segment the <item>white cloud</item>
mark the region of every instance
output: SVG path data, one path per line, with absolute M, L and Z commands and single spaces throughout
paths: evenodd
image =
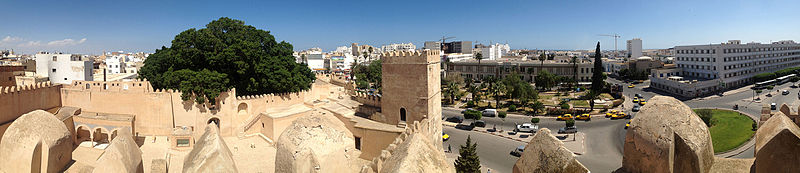
M 18 47 L 27 47 L 40 46 L 41 44 L 41 42 L 39 41 L 29 41 L 25 43 L 23 43 L 18 45 Z
M 57 40 L 48 42 L 47 45 L 52 46 L 61 46 L 76 45 L 84 43 L 87 39 L 85 38 L 83 38 L 78 41 L 76 41 L 72 39 Z
M 8 36 L 4 37 L 1 41 L 0 39 L 0 44 L 11 43 L 22 41 L 22 39 L 18 37 L 15 37 Z

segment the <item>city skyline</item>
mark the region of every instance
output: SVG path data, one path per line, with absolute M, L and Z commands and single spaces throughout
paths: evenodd
M 786 40 L 800 40 L 800 33 L 789 31 L 800 24 L 784 22 L 798 17 L 791 13 L 791 8 L 800 4 L 790 1 L 753 2 L 746 1 L 692 2 L 687 1 L 631 2 L 620 1 L 604 2 L 512 2 L 508 1 L 487 3 L 478 1 L 460 2 L 436 2 L 414 1 L 392 2 L 313 2 L 234 2 L 219 4 L 206 2 L 192 3 L 179 1 L 169 2 L 129 2 L 115 3 L 99 1 L 74 3 L 70 2 L 47 1 L 43 2 L 9 2 L 5 11 L 9 14 L 0 30 L 0 49 L 11 49 L 28 54 L 40 51 L 58 51 L 72 53 L 98 54 L 107 51 L 153 52 L 162 46 L 169 46 L 173 37 L 183 31 L 193 28 L 203 28 L 206 22 L 221 17 L 228 17 L 241 20 L 260 29 L 268 30 L 280 41 L 286 41 L 294 45 L 294 51 L 317 47 L 327 51 L 355 42 L 377 46 L 393 43 L 412 43 L 420 47 L 424 41 L 434 41 L 443 36 L 455 36 L 455 40 L 472 41 L 476 44 L 509 43 L 513 49 L 529 49 L 590 50 L 598 40 L 603 50 L 614 50 L 614 38 L 598 34 L 618 34 L 622 36 L 617 42 L 617 50 L 625 50 L 625 40 L 641 37 L 644 49 L 668 48 L 680 45 L 697 45 L 724 42 L 728 40 L 740 40 L 744 43 Z

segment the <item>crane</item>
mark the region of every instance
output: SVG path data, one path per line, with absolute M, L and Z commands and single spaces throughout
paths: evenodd
M 440 50 L 443 51 L 445 50 L 445 46 L 444 46 L 447 39 L 453 39 L 457 37 L 450 37 L 442 36 L 442 39 L 438 40 L 440 41 Z
M 614 40 L 615 50 L 615 56 L 616 56 L 618 51 L 617 46 L 617 39 L 621 37 L 620 35 L 616 34 L 600 34 L 597 36 L 604 36 L 613 37 L 615 41 Z

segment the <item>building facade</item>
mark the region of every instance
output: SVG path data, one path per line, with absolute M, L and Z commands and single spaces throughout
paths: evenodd
M 36 75 L 46 77 L 48 77 L 52 83 L 59 84 L 70 84 L 73 80 L 92 81 L 93 79 L 93 60 L 90 58 L 75 54 L 47 53 L 43 52 L 35 55 L 36 61 Z
M 444 45 L 445 48 L 444 53 L 457 53 L 468 54 L 472 54 L 472 42 L 470 41 L 456 41 L 452 42 L 446 43 Z
M 428 41 L 424 42 L 424 48 L 422 49 L 431 50 L 441 50 L 441 42 L 433 41 Z
M 731 40 L 726 43 L 705 45 L 675 46 L 675 57 L 674 61 L 677 69 L 654 69 L 651 73 L 652 87 L 686 97 L 693 97 L 710 94 L 722 90 L 744 86 L 753 83 L 752 77 L 758 74 L 772 72 L 786 68 L 800 66 L 800 45 L 792 41 L 780 41 L 769 44 L 751 43 L 743 44 L 738 40 Z M 694 83 L 698 86 L 686 87 L 686 83 Z
M 575 66 L 570 63 L 544 62 L 543 64 L 538 61 L 499 61 L 487 60 L 477 61 L 471 60 L 469 61 L 452 62 L 447 67 L 447 75 L 459 74 L 466 79 L 466 78 L 470 78 L 474 80 L 482 80 L 487 77 L 503 77 L 515 73 L 521 75 L 523 81 L 534 82 L 534 78 L 542 70 L 543 70 L 556 75 L 570 78 L 574 77 Z M 591 81 L 592 71 L 593 67 L 591 63 L 587 63 L 577 63 L 577 81 Z
M 627 54 L 629 58 L 637 58 L 643 56 L 642 45 L 642 40 L 638 38 L 635 38 L 631 40 L 627 40 Z
M 410 43 L 399 43 L 395 44 L 391 44 L 382 46 L 381 49 L 384 51 L 382 52 L 399 51 L 411 51 L 416 49 L 416 47 L 414 44 Z

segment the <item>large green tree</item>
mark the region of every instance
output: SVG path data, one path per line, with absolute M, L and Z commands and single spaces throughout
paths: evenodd
M 454 164 L 457 173 L 479 173 L 481 169 L 479 156 L 477 154 L 477 143 L 472 143 L 470 135 L 467 139 L 465 145 L 460 145 L 459 156 Z
M 139 73 L 139 77 L 149 80 L 155 89 L 177 89 L 183 93 L 182 98 L 187 100 L 194 96 L 197 103 L 203 103 L 208 99 L 211 104 L 215 104 L 215 100 L 220 93 L 236 87 L 236 95 L 250 95 L 301 91 L 310 88 L 315 76 L 305 64 L 298 64 L 292 55 L 293 51 L 293 46 L 285 41 L 277 42 L 271 33 L 246 24 L 242 21 L 223 17 L 207 24 L 206 28 L 198 29 L 193 28 L 182 32 L 175 37 L 170 47 L 163 47 L 147 58 Z
M 600 48 L 600 44 L 598 41 L 596 48 L 594 59 L 594 65 L 593 70 L 592 81 L 591 90 L 596 92 L 599 93 L 605 85 L 605 81 L 604 81 L 606 77 L 603 73 L 602 61 L 601 56 Z

